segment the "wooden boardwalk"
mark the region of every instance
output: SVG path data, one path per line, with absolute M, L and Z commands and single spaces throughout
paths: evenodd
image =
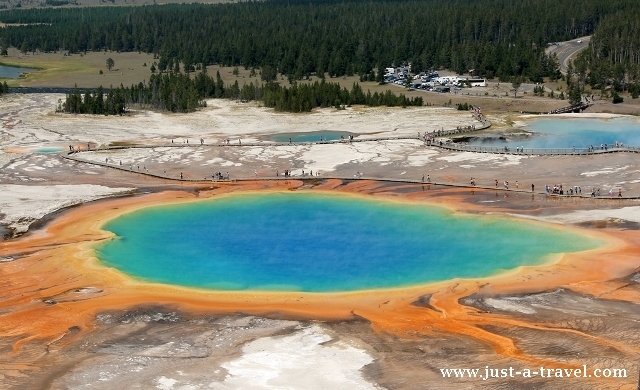
M 514 192 L 557 197 L 591 198 L 590 194 L 570 195 L 551 194 L 544 191 L 537 191 L 533 192 L 526 189 L 512 188 L 508 189 L 462 183 L 448 182 L 427 182 L 420 180 L 412 180 L 403 178 L 373 177 L 359 175 L 349 176 L 324 175 L 320 176 L 296 176 L 246 177 L 234 178 L 230 180 L 181 178 L 164 174 L 137 170 L 124 165 L 88 160 L 80 157 L 81 153 L 101 151 L 146 148 L 150 149 L 161 148 L 182 148 L 187 147 L 194 148 L 217 147 L 259 147 L 341 144 L 346 144 L 358 142 L 373 142 L 389 140 L 423 140 L 416 136 L 399 136 L 397 137 L 379 137 L 344 140 L 309 142 L 283 143 L 270 142 L 248 143 L 195 144 L 179 143 L 152 145 L 139 145 L 113 146 L 73 152 L 64 152 L 59 155 L 65 159 L 119 170 L 161 179 L 182 182 L 206 183 L 217 182 L 235 182 L 263 180 L 282 181 L 296 180 L 309 181 L 336 179 L 345 181 L 362 180 L 369 180 L 394 183 L 413 184 L 437 188 L 454 187 L 472 190 L 490 190 L 498 192 Z M 640 147 L 632 147 L 628 146 L 614 148 L 589 150 L 572 148 L 566 149 L 529 149 L 525 148 L 517 152 L 503 148 L 495 148 L 457 144 L 450 142 L 443 143 L 435 142 L 429 143 L 425 142 L 425 146 L 454 151 L 517 155 L 591 155 L 627 152 L 640 153 Z M 481 127 L 473 128 L 435 131 L 427 134 L 437 137 L 443 137 L 468 133 L 488 128 L 491 124 L 485 121 Z M 640 199 L 640 197 L 624 197 L 621 199 Z M 597 199 L 610 199 L 606 194 Z
M 633 153 L 640 153 L 640 146 L 618 146 L 602 148 L 598 146 L 592 148 L 520 148 L 516 150 L 512 148 L 479 146 L 453 142 L 449 140 L 441 142 L 434 139 L 439 138 L 464 135 L 487 129 L 492 125 L 489 121 L 483 121 L 481 125 L 474 128 L 436 130 L 424 133 L 435 140 L 428 142 L 424 145 L 452 151 L 499 154 L 539 156 L 572 155 L 594 155 L 626 152 Z M 79 153 L 101 151 L 132 149 L 179 148 L 223 147 L 225 148 L 252 147 L 299 146 L 360 143 L 365 142 L 376 142 L 394 140 L 414 140 L 425 141 L 420 136 L 407 136 L 383 137 L 364 137 L 351 139 L 314 141 L 308 142 L 273 142 L 269 141 L 259 142 L 227 142 L 213 144 L 209 143 L 188 143 L 150 144 L 139 144 L 97 147 L 93 149 L 82 149 L 72 153 L 66 152 L 61 155 L 66 158 L 86 162 L 90 162 L 75 156 Z
M 128 168 L 124 165 L 110 164 L 82 159 L 75 156 L 66 156 L 65 154 L 64 158 L 78 162 L 96 165 L 165 180 L 170 180 L 180 182 L 203 183 L 226 183 L 241 182 L 264 181 L 278 181 L 285 182 L 293 180 L 302 181 L 315 182 L 319 180 L 326 180 L 335 179 L 343 181 L 373 181 L 404 184 L 411 184 L 420 185 L 428 189 L 447 188 L 464 188 L 472 191 L 477 190 L 487 190 L 505 193 L 526 193 L 534 195 L 543 195 L 555 197 L 580 198 L 605 199 L 610 199 L 607 194 L 602 195 L 594 198 L 589 194 L 564 194 L 564 195 L 548 193 L 544 191 L 533 191 L 523 188 L 512 188 L 506 189 L 499 187 L 477 185 L 473 185 L 457 182 L 449 182 L 413 180 L 404 178 L 377 177 L 360 175 L 347 176 L 329 175 L 309 176 L 311 175 L 297 176 L 262 176 L 257 178 L 253 177 L 241 177 L 228 180 L 224 179 L 202 179 L 184 178 L 144 171 L 140 171 Z M 613 199 L 640 199 L 640 196 L 616 198 Z
M 573 105 L 562 107 L 549 112 L 549 114 L 553 114 L 574 113 L 579 113 L 583 111 L 592 105 L 591 103 L 583 102 L 581 102 L 581 103 Z
M 592 149 L 586 148 L 525 148 L 514 150 L 513 148 L 497 147 L 487 147 L 461 144 L 451 143 L 445 143 L 442 145 L 432 145 L 440 148 L 455 151 L 459 151 L 479 153 L 501 154 L 531 156 L 538 156 L 573 155 L 577 156 L 584 155 L 593 155 L 617 153 L 640 153 L 640 146 L 607 147 L 602 149 L 600 147 Z

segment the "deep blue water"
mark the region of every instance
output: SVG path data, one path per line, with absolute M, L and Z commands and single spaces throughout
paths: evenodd
M 342 135 L 346 139 L 348 139 L 349 132 L 331 131 L 318 131 L 302 133 L 286 133 L 276 134 L 271 137 L 272 140 L 276 142 L 289 142 L 290 138 L 292 142 L 296 143 L 303 142 L 319 142 L 321 139 L 325 141 L 329 141 L 340 140 Z
M 98 256 L 105 264 L 115 267 L 132 276 L 155 282 L 224 290 L 276 290 L 322 292 L 397 287 L 450 279 L 487 276 L 503 270 L 541 263 L 547 254 L 592 249 L 600 244 L 595 240 L 532 223 L 498 217 L 455 215 L 443 208 L 338 195 L 287 193 L 270 193 L 232 196 L 186 204 L 152 207 L 121 216 L 103 226 L 119 236 L 97 248 Z
M 16 79 L 20 77 L 20 74 L 28 72 L 32 72 L 37 70 L 38 69 L 25 68 L 13 67 L 2 65 L 0 65 L 0 78 L 5 78 Z
M 472 144 L 479 145 L 494 145 L 515 147 L 520 146 L 527 148 L 587 148 L 592 145 L 599 148 L 601 144 L 606 144 L 611 147 L 617 142 L 621 142 L 626 145 L 640 146 L 640 121 L 625 118 L 601 119 L 591 118 L 587 119 L 553 118 L 542 118 L 531 122 L 523 129 L 536 133 L 528 138 L 517 138 L 504 141 L 483 142 L 479 140 L 473 141 Z

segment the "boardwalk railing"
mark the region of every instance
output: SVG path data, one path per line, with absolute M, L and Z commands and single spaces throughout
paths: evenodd
M 324 175 L 312 176 L 307 174 L 303 175 L 295 175 L 286 177 L 282 175 L 278 176 L 244 177 L 224 178 L 206 177 L 201 179 L 189 177 L 178 177 L 170 174 L 136 170 L 127 166 L 84 159 L 71 155 L 61 154 L 62 157 L 73 161 L 100 166 L 166 180 L 197 183 L 206 182 L 224 183 L 225 182 L 249 182 L 258 180 L 263 181 L 277 181 L 286 182 L 290 180 L 300 180 L 305 181 L 326 180 L 335 179 L 347 181 L 356 180 L 369 180 L 394 183 L 402 183 L 422 185 L 423 189 L 440 188 L 466 188 L 472 190 L 489 190 L 493 191 L 526 193 L 558 197 L 562 197 L 610 199 L 606 194 L 595 196 L 587 192 L 572 194 L 567 193 L 562 195 L 548 192 L 540 188 L 535 191 L 531 191 L 526 188 L 507 188 L 479 185 L 471 185 L 466 183 L 429 180 L 428 181 L 405 178 L 393 178 L 387 177 L 365 176 L 361 174 L 357 174 L 352 176 L 328 175 Z M 634 196 L 623 196 L 625 197 L 613 199 L 640 199 L 640 197 Z
M 624 152 L 640 153 L 640 146 L 624 146 L 601 148 L 531 148 L 519 147 L 515 148 L 511 147 L 482 146 L 463 144 L 458 144 L 449 142 L 440 144 L 435 142 L 431 145 L 445 149 L 455 151 L 464 151 L 480 153 L 505 154 L 514 155 L 589 155 Z
M 483 121 L 479 126 L 466 126 L 455 129 L 437 130 L 430 132 L 421 133 L 421 137 L 414 135 L 391 136 L 379 137 L 362 137 L 350 139 L 308 141 L 304 142 L 277 142 L 273 141 L 251 142 L 238 142 L 238 139 L 228 142 L 222 142 L 213 144 L 209 143 L 186 143 L 154 144 L 136 144 L 108 146 L 100 146 L 84 149 L 78 149 L 73 151 L 73 153 L 64 152 L 66 155 L 75 153 L 91 151 L 101 151 L 131 149 L 148 149 L 172 147 L 177 148 L 212 147 L 239 147 L 260 146 L 264 147 L 273 146 L 298 146 L 311 145 L 334 144 L 345 144 L 361 142 L 369 142 L 393 140 L 423 140 L 422 133 L 431 137 L 442 137 L 454 135 L 460 135 L 486 129 L 492 125 L 487 121 Z
M 592 104 L 584 102 L 581 102 L 581 103 L 569 106 L 562 107 L 551 111 L 549 114 L 560 114 L 564 113 L 581 112 L 590 106 Z

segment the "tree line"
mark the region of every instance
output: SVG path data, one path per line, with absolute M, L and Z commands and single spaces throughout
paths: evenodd
M 145 84 L 141 82 L 127 87 L 122 86 L 105 91 L 102 86 L 95 90 L 86 90 L 81 93 L 76 87 L 57 108 L 62 112 L 78 114 L 123 115 L 128 107 L 135 106 L 143 108 L 147 107 L 174 112 L 191 112 L 206 105 L 206 98 L 223 98 L 242 101 L 262 101 L 266 107 L 273 108 L 277 111 L 296 112 L 307 112 L 318 107 L 331 107 L 342 108 L 349 105 L 358 104 L 372 106 L 423 106 L 422 97 L 408 98 L 403 95 L 396 95 L 388 91 L 381 93 L 364 92 L 359 84 L 355 83 L 351 89 L 341 88 L 339 84 L 323 80 L 312 83 L 295 83 L 289 87 L 282 86 L 272 81 L 262 85 L 246 84 L 240 87 L 237 81 L 233 84 L 225 86 L 218 71 L 215 79 L 207 74 L 205 69 L 192 78 L 186 74 L 173 72 L 166 74 L 152 75 L 149 81 Z
M 586 85 L 590 85 L 592 89 L 600 90 L 603 95 L 611 95 L 615 104 L 623 101 L 618 92 L 628 91 L 633 98 L 638 98 L 640 94 L 640 8 L 625 12 L 619 12 L 605 17 L 598 25 L 591 39 L 588 49 L 581 52 L 569 68 L 568 81 L 573 88 L 582 91 Z
M 67 94 L 64 102 L 58 107 L 58 111 L 77 114 L 123 115 L 129 106 L 136 105 L 142 108 L 151 108 L 159 110 L 174 112 L 191 112 L 206 105 L 204 98 L 209 97 L 224 97 L 216 94 L 209 96 L 204 88 L 197 89 L 197 82 L 186 74 L 178 73 L 169 73 L 158 75 L 152 75 L 147 84 L 141 82 L 127 87 L 121 85 L 115 89 L 111 86 L 106 93 L 102 86 L 94 90 L 86 89 L 82 94 L 77 87 L 71 94 Z M 198 82 L 202 82 L 203 78 L 196 78 Z
M 122 115 L 125 113 L 126 100 L 125 97 L 125 89 L 121 87 L 114 89 L 110 87 L 105 97 L 105 91 L 101 85 L 96 91 L 86 90 L 81 94 L 76 86 L 71 94 L 67 94 L 65 101 L 58 107 L 58 111 L 76 114 Z
M 366 94 L 358 83 L 354 83 L 351 89 L 341 88 L 339 84 L 322 80 L 311 83 L 299 84 L 295 83 L 289 88 L 283 87 L 276 83 L 271 82 L 262 87 L 256 87 L 251 85 L 243 87 L 240 91 L 240 97 L 250 97 L 252 92 L 260 96 L 266 107 L 273 107 L 276 111 L 299 112 L 307 112 L 317 107 L 334 107 L 339 109 L 349 105 L 386 106 L 392 107 L 399 106 L 405 107 L 410 106 L 420 106 L 424 104 L 422 97 L 407 98 L 404 94 L 396 95 L 389 91 L 382 93 L 376 92 L 372 94 L 368 90 Z
M 10 10 L 0 13 L 0 22 L 28 24 L 0 29 L 0 45 L 11 45 L 23 51 L 57 51 L 83 52 L 88 50 L 139 51 L 157 54 L 159 71 L 171 70 L 179 62 L 188 73 L 198 65 L 218 64 L 254 68 L 269 66 L 294 79 L 301 79 L 311 74 L 336 76 L 364 74 L 406 61 L 411 62 L 414 71 L 445 68 L 464 73 L 471 69 L 483 76 L 508 80 L 515 76 L 541 82 L 543 76 L 559 77 L 557 60 L 545 54 L 544 49 L 549 42 L 566 40 L 593 33 L 600 22 L 628 12 L 636 15 L 640 6 L 636 0 L 537 0 L 532 2 L 505 0 L 375 0 L 365 2 L 353 0 L 273 0 L 230 4 L 189 4 L 153 6 Z

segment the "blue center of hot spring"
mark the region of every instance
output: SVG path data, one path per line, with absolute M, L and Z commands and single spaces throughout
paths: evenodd
M 549 254 L 572 252 L 595 248 L 600 244 L 597 240 L 551 227 L 509 218 L 455 214 L 443 208 L 420 204 L 411 204 L 349 196 L 318 193 L 269 193 L 231 196 L 185 204 L 151 207 L 123 215 L 103 226 L 118 236 L 97 248 L 99 258 L 105 263 L 133 276 L 147 281 L 220 290 L 263 290 L 325 292 L 399 287 L 457 278 L 470 278 L 487 276 L 523 265 L 541 264 Z

